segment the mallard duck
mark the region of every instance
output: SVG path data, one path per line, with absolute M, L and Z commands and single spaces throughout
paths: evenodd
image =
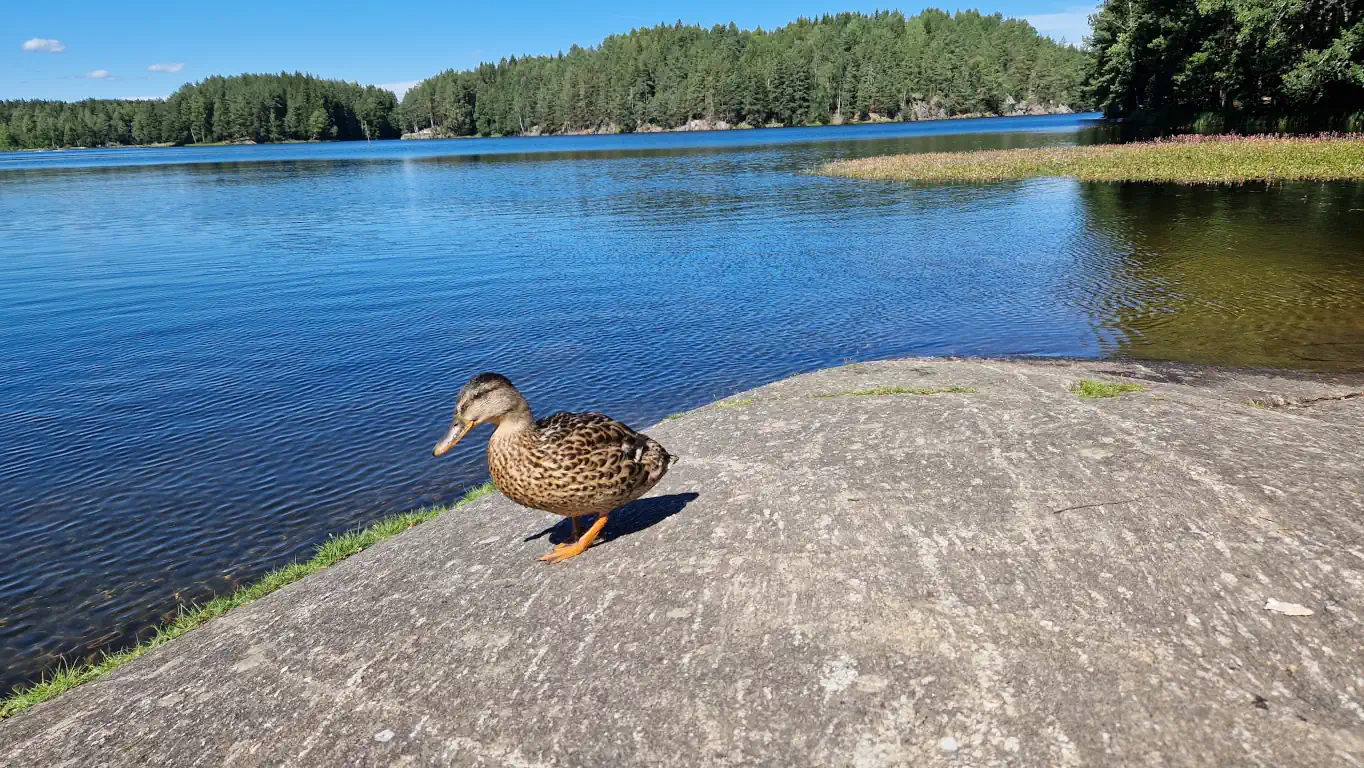
M 560 413 L 535 421 L 529 403 L 505 376 L 491 372 L 472 377 L 461 389 L 450 430 L 432 451 L 437 458 L 450 450 L 473 428 L 488 422 L 497 426 L 488 443 L 488 465 L 493 483 L 506 496 L 520 505 L 569 517 L 573 523 L 574 538 L 538 559 L 555 563 L 577 556 L 590 547 L 607 523 L 610 512 L 644 495 L 661 479 L 675 460 L 658 442 L 601 413 Z M 580 532 L 579 518 L 593 515 L 597 517 L 585 532 Z

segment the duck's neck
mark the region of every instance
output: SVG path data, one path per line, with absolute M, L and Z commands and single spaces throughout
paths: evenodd
M 531 410 L 527 406 L 511 411 L 498 420 L 492 439 L 499 440 L 509 438 L 519 437 L 533 432 L 535 428 Z

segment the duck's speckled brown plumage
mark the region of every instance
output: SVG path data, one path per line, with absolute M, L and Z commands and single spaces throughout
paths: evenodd
M 499 428 L 489 441 L 488 462 L 493 482 L 509 498 L 525 506 L 567 516 L 607 513 L 646 494 L 664 475 L 674 458 L 656 441 L 600 413 L 558 413 L 518 429 Z
M 574 540 L 561 543 L 540 559 L 554 564 L 575 557 L 593 544 L 609 520 L 609 513 L 647 493 L 665 474 L 674 459 L 658 442 L 600 413 L 559 413 L 535 422 L 528 403 L 507 378 L 494 372 L 472 377 L 461 390 L 450 430 L 432 451 L 436 457 L 449 452 L 475 425 L 491 423 L 497 427 L 488 444 L 488 463 L 494 484 L 508 497 L 519 504 L 573 518 Z M 596 516 L 589 528 L 581 532 L 578 517 Z

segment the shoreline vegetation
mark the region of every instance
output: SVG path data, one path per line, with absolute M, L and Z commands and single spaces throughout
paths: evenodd
M 23 153 L 59 153 L 89 150 L 124 149 L 159 149 L 193 147 L 254 146 L 264 143 L 285 145 L 294 144 L 338 143 L 350 140 L 331 138 L 319 138 L 315 139 L 287 139 L 275 142 L 259 142 L 248 139 L 241 139 L 185 144 L 170 142 L 159 142 L 140 144 L 112 144 L 89 146 L 80 145 L 55 147 L 12 149 L 0 149 L 0 152 Z M 393 140 L 393 136 L 386 139 Z
M 591 129 L 544 132 L 535 127 L 525 132 L 483 135 L 456 135 L 429 129 L 403 133 L 400 138 L 404 140 L 427 140 L 485 138 L 511 138 L 554 137 L 685 132 L 699 132 L 793 128 L 803 128 L 870 125 L 891 123 L 934 122 L 961 120 L 1077 114 L 1067 105 L 1053 105 L 1048 107 L 1031 107 L 1024 111 L 998 113 L 978 112 L 928 117 L 902 116 L 893 119 L 877 114 L 864 118 L 837 119 L 825 122 L 786 124 L 774 122 L 761 125 L 752 125 L 746 122 L 731 124 L 722 120 L 696 119 L 675 127 L 662 127 L 648 123 L 629 129 L 610 123 Z
M 203 605 L 183 606 L 177 618 L 157 628 L 153 637 L 125 650 L 106 654 L 97 662 L 60 666 L 31 686 L 18 688 L 0 700 L 0 721 L 14 716 L 76 687 L 103 677 L 119 667 L 235 609 L 253 602 L 307 576 L 327 568 L 381 542 L 495 492 L 495 487 L 489 482 L 468 490 L 460 499 L 450 505 L 397 514 L 379 520 L 365 527 L 332 536 L 318 546 L 313 557 L 303 562 L 297 561 L 270 571 L 260 579 L 229 594 L 217 596 Z
M 1312 137 L 1265 136 L 1212 136 L 1190 135 L 1127 144 L 1036 148 L 882 156 L 831 162 L 813 171 L 821 175 L 868 180 L 915 182 L 992 182 L 1043 177 L 1067 177 L 1086 182 L 1141 182 L 1204 185 L 1230 185 L 1259 182 L 1364 180 L 1364 134 L 1328 134 Z
M 401 112 L 404 132 L 491 136 L 660 131 L 696 124 L 766 126 L 828 125 L 857 121 L 926 120 L 971 113 L 1004 115 L 1080 109 L 1088 105 L 1082 89 L 1088 58 L 1084 52 L 1042 36 L 1026 21 L 969 10 L 950 14 L 930 8 L 914 16 L 897 11 L 828 14 L 815 18 L 801 18 L 773 30 L 740 30 L 735 24 L 711 26 L 664 24 L 610 36 L 592 48 L 573 47 L 560 55 L 511 58 L 465 71 L 448 70 L 417 84 L 404 95 Z
M 0 100 L 0 150 L 159 144 L 196 145 L 227 141 L 274 143 L 288 140 L 397 138 L 404 134 L 446 137 L 651 132 L 691 126 L 796 126 L 939 119 L 968 115 L 1019 115 L 1082 111 L 1090 104 L 1083 87 L 1088 59 L 1086 52 L 1041 36 L 1027 21 L 970 10 L 950 14 L 932 8 L 910 17 L 898 11 L 835 14 L 797 20 L 772 30 L 741 30 L 735 25 L 660 24 L 610 36 L 594 47 L 573 46 L 554 55 L 508 57 L 463 71 L 447 70 L 419 82 L 398 101 L 393 91 L 294 72 L 216 77 L 184 85 L 166 99 L 129 101 L 96 98 L 77 102 Z
M 368 140 L 400 136 L 392 118 L 399 108 L 396 95 L 387 89 L 296 73 L 246 74 L 229 77 L 215 76 L 182 86 L 168 98 L 140 100 L 90 99 L 74 102 L 38 100 L 0 100 L 0 150 L 165 145 L 204 145 L 250 143 L 280 143 L 315 140 Z
M 853 126 L 908 122 L 933 122 L 1074 114 L 1068 107 L 1062 105 L 1053 109 L 1011 114 L 969 113 L 937 118 L 896 120 L 884 119 L 863 119 L 838 122 L 792 125 L 772 124 L 753 126 L 747 124 L 729 125 L 724 123 L 712 124 L 705 121 L 694 121 L 687 125 L 670 128 L 645 126 L 632 131 L 602 130 L 549 133 L 531 132 L 505 135 L 495 134 L 488 136 L 471 135 L 467 136 L 439 135 L 426 131 L 417 134 L 405 133 L 398 137 L 403 140 L 451 140 L 455 139 L 565 137 L 676 132 L 703 132 L 716 131 Z M 165 142 L 142 144 L 121 144 L 11 149 L 0 148 L 0 152 L 27 153 L 52 153 L 112 149 L 157 149 L 195 147 L 252 146 L 262 144 L 291 144 L 342 143 L 350 139 L 320 138 L 316 139 L 288 139 L 275 142 L 258 142 L 248 139 L 240 139 L 188 144 Z M 374 141 L 395 140 L 391 135 Z
M 159 142 L 140 144 L 111 144 L 91 146 L 78 145 L 74 146 L 13 149 L 0 149 L 0 151 L 18 153 L 47 153 L 68 152 L 85 150 L 124 149 L 160 149 L 184 147 L 254 146 L 263 143 L 247 139 L 229 140 L 188 144 L 179 144 L 172 142 Z M 287 139 L 276 142 L 263 142 L 275 144 L 329 143 L 334 143 L 347 140 L 330 138 L 320 138 L 318 139 Z
M 792 125 L 772 124 L 753 126 L 747 124 L 729 125 L 724 123 L 712 124 L 705 121 L 694 121 L 686 125 L 670 128 L 644 126 L 632 131 L 602 130 L 549 133 L 531 132 L 505 135 L 495 134 L 488 136 L 471 135 L 467 136 L 439 135 L 426 131 L 417 134 L 405 133 L 400 136 L 400 140 L 452 140 L 456 139 L 565 137 L 676 132 L 703 132 L 716 131 L 854 126 L 909 122 L 934 122 L 1076 114 L 1067 107 L 1062 105 L 1053 109 L 1006 114 L 968 113 L 937 118 L 896 120 L 884 119 L 863 119 L 838 122 Z M 188 144 L 161 142 L 145 144 L 122 144 L 11 149 L 0 149 L 4 152 L 23 153 L 52 153 L 112 149 L 156 149 L 198 147 L 253 146 L 261 144 L 293 144 L 342 143 L 350 139 L 320 138 L 316 139 L 288 139 L 275 142 L 258 142 L 248 139 L 240 139 Z M 374 141 L 395 140 L 391 135 Z
M 1171 3 L 1154 0 L 1106 0 L 1090 18 L 1091 32 L 1085 43 L 1091 59 L 1084 90 L 1105 115 L 1174 130 L 1190 129 L 1194 132 L 1293 133 L 1364 130 L 1364 28 L 1357 3 L 1283 3 L 1276 0 L 1239 0 L 1235 3 Z

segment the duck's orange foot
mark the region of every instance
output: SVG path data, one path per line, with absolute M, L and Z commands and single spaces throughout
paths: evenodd
M 582 553 L 587 547 L 581 545 L 581 541 L 570 544 L 566 543 L 557 545 L 551 552 L 538 558 L 541 561 L 551 563 L 557 563 L 576 556 Z
M 538 558 L 542 562 L 557 563 L 577 556 L 591 546 L 607 521 L 607 514 L 598 516 L 591 527 L 581 536 L 574 541 L 556 545 L 551 552 Z

